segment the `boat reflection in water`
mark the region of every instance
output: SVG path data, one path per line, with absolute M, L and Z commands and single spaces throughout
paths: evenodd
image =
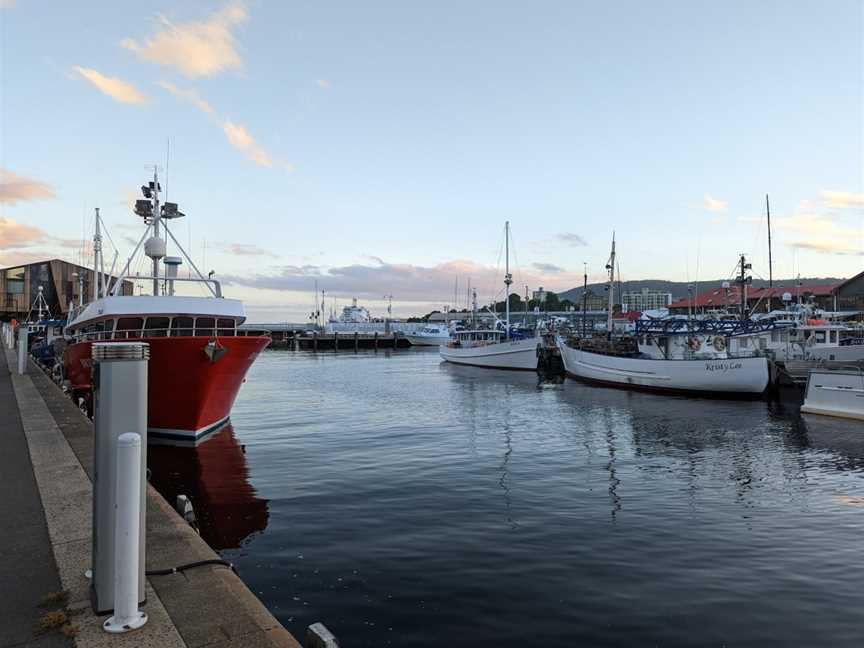
M 249 480 L 249 472 L 244 450 L 237 441 L 232 425 L 228 424 L 206 441 L 197 446 L 155 445 L 148 446 L 148 466 L 151 471 L 151 483 L 173 506 L 179 494 L 187 495 L 193 504 L 201 536 L 216 551 L 239 548 L 252 536 L 263 531 L 267 526 L 269 517 L 268 500 L 259 498 Z

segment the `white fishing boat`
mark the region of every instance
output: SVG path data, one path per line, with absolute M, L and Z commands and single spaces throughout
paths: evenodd
M 612 339 L 612 317 L 614 301 L 615 261 L 615 244 L 613 236 L 612 250 L 607 269 L 609 273 L 609 302 L 606 340 L 586 339 L 566 340 L 559 335 L 556 340 L 567 375 L 576 379 L 618 387 L 669 392 L 696 392 L 721 395 L 746 394 L 762 394 L 768 385 L 769 375 L 767 358 L 754 351 L 737 354 L 729 352 L 729 336 L 721 334 L 697 335 L 688 328 L 665 330 L 659 336 L 646 333 L 619 339 Z
M 438 346 L 447 344 L 451 338 L 450 331 L 446 325 L 427 325 L 416 331 L 405 333 L 404 337 L 414 346 Z
M 536 371 L 538 361 L 537 350 L 539 338 L 508 339 L 504 331 L 496 330 L 466 330 L 455 333 L 454 338 L 449 344 L 440 346 L 440 355 L 446 361 L 457 364 L 499 369 Z
M 864 373 L 859 369 L 842 369 L 838 370 L 814 369 L 810 371 L 804 403 L 800 411 L 804 414 L 812 414 L 860 420 L 864 420 Z
M 540 337 L 515 336 L 511 329 L 509 297 L 510 287 L 513 282 L 509 266 L 509 247 L 510 231 L 509 221 L 505 223 L 505 317 L 504 330 L 472 328 L 456 332 L 450 342 L 439 347 L 440 356 L 446 361 L 457 364 L 498 369 L 537 371 L 538 363 L 537 349 L 540 342 Z M 472 320 L 476 322 L 476 290 L 473 296 L 473 312 L 475 316 Z

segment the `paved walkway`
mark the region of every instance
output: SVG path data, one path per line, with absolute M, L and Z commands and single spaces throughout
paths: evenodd
M 39 618 L 51 608 L 40 607 L 40 603 L 47 594 L 60 590 L 60 580 L 51 547 L 46 520 L 7 364 L 6 354 L 0 351 L 0 522 L 4 528 L 0 535 L 0 647 L 27 646 L 43 647 L 68 646 L 70 642 L 65 636 L 56 633 L 44 634 L 39 629 Z

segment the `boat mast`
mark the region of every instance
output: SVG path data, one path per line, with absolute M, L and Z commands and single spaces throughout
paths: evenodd
M 771 226 L 769 196 L 766 193 L 766 209 L 767 217 L 768 239 L 769 272 L 769 288 L 773 288 L 773 274 L 772 251 Z M 770 309 L 770 302 L 771 298 L 769 294 L 769 311 Z
M 100 270 L 102 251 L 102 242 L 100 224 L 99 208 L 95 208 L 95 222 L 93 242 L 94 254 L 94 258 L 93 273 L 91 289 L 91 302 L 95 301 L 103 294 L 102 285 L 102 273 Z
M 613 230 L 613 237 L 610 257 L 606 267 L 609 277 L 608 282 L 608 293 L 607 334 L 607 338 L 611 339 L 613 327 L 614 290 L 615 272 L 615 261 L 616 257 L 615 244 L 615 234 Z
M 160 220 L 161 218 L 159 198 L 159 191 L 160 187 L 158 181 L 158 176 L 156 168 L 154 166 L 153 197 L 153 237 L 161 240 L 160 231 Z M 156 296 L 159 294 L 159 256 L 152 256 L 153 295 Z
M 471 328 L 476 330 L 477 326 L 476 324 L 477 308 L 477 302 L 476 287 L 472 294 L 472 323 Z
M 510 312 L 509 295 L 510 285 L 513 283 L 512 276 L 509 269 L 509 221 L 505 221 L 505 268 L 506 266 L 504 284 L 505 282 L 505 302 L 506 324 L 506 338 L 510 339 Z
M 583 262 L 584 270 L 583 280 L 582 311 L 582 338 L 586 337 L 587 317 L 587 299 L 588 295 L 587 282 L 588 278 L 587 269 L 587 262 Z
M 740 271 L 737 281 L 739 288 L 741 301 L 740 306 L 740 317 L 743 322 L 747 318 L 747 285 L 752 279 L 746 276 L 746 271 L 752 267 L 752 264 L 746 263 L 746 258 L 744 254 L 741 254 L 739 263 Z

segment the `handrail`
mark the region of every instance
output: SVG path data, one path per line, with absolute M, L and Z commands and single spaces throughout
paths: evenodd
M 214 284 L 211 290 L 217 298 L 222 298 L 221 281 L 211 278 L 189 277 L 178 277 L 152 276 L 136 275 L 135 280 L 153 280 L 173 282 L 184 282 L 195 283 Z M 171 297 L 174 295 L 158 295 L 161 297 Z

